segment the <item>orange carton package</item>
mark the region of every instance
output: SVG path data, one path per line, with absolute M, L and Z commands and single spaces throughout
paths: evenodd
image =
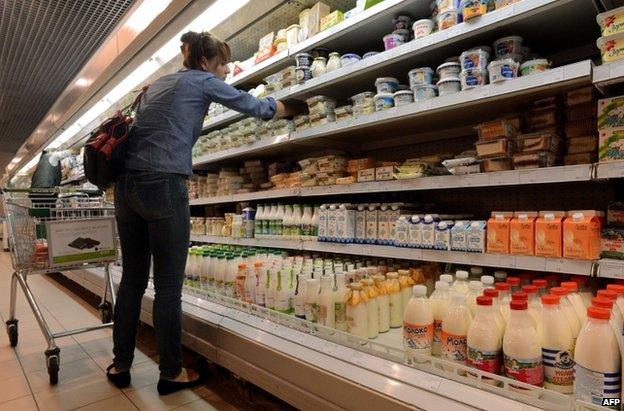
M 491 217 L 487 223 L 487 253 L 499 253 L 508 254 L 510 250 L 510 223 L 513 216 L 513 212 L 499 212 L 495 211 L 491 213 Z
M 517 255 L 534 255 L 535 251 L 535 221 L 538 215 L 538 212 L 515 212 L 513 218 L 510 223 L 510 253 Z
M 563 211 L 541 211 L 535 223 L 535 255 L 545 257 L 562 257 L 563 249 L 563 239 L 562 235 L 563 229 L 563 222 L 566 213 Z
M 563 238 L 564 242 L 563 249 L 563 257 L 567 258 L 591 260 L 600 258 L 600 233 L 601 229 L 600 216 L 598 212 L 591 210 L 582 210 L 580 211 L 572 211 L 568 212 L 568 216 L 563 223 Z

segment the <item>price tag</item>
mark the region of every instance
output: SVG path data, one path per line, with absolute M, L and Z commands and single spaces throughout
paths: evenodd
M 602 277 L 607 278 L 624 279 L 624 262 L 603 259 L 599 263 L 599 276 Z

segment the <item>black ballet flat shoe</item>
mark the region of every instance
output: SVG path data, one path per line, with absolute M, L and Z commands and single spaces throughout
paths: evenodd
M 130 384 L 131 380 L 131 376 L 129 371 L 125 371 L 117 373 L 111 373 L 110 371 L 114 368 L 114 364 L 112 364 L 107 367 L 106 373 L 108 380 L 112 382 L 116 387 L 120 389 L 127 388 Z
M 201 374 L 197 379 L 191 381 L 185 382 L 181 382 L 163 379 L 160 379 L 157 385 L 157 390 L 160 395 L 166 395 L 171 394 L 178 391 L 194 387 L 202 384 L 205 379 Z

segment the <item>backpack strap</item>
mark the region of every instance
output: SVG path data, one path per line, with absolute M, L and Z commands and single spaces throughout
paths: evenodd
M 134 111 L 140 104 L 142 98 L 144 94 L 145 94 L 149 87 L 149 85 L 147 85 L 142 88 L 139 94 L 138 94 L 130 107 L 131 111 Z

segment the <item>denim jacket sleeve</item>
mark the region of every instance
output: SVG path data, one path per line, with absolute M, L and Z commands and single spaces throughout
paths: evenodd
M 215 77 L 211 77 L 204 79 L 202 84 L 204 97 L 209 101 L 218 103 L 229 108 L 248 115 L 266 120 L 273 118 L 276 112 L 276 102 L 272 97 L 262 98 L 257 98 L 246 92 L 238 89 Z

